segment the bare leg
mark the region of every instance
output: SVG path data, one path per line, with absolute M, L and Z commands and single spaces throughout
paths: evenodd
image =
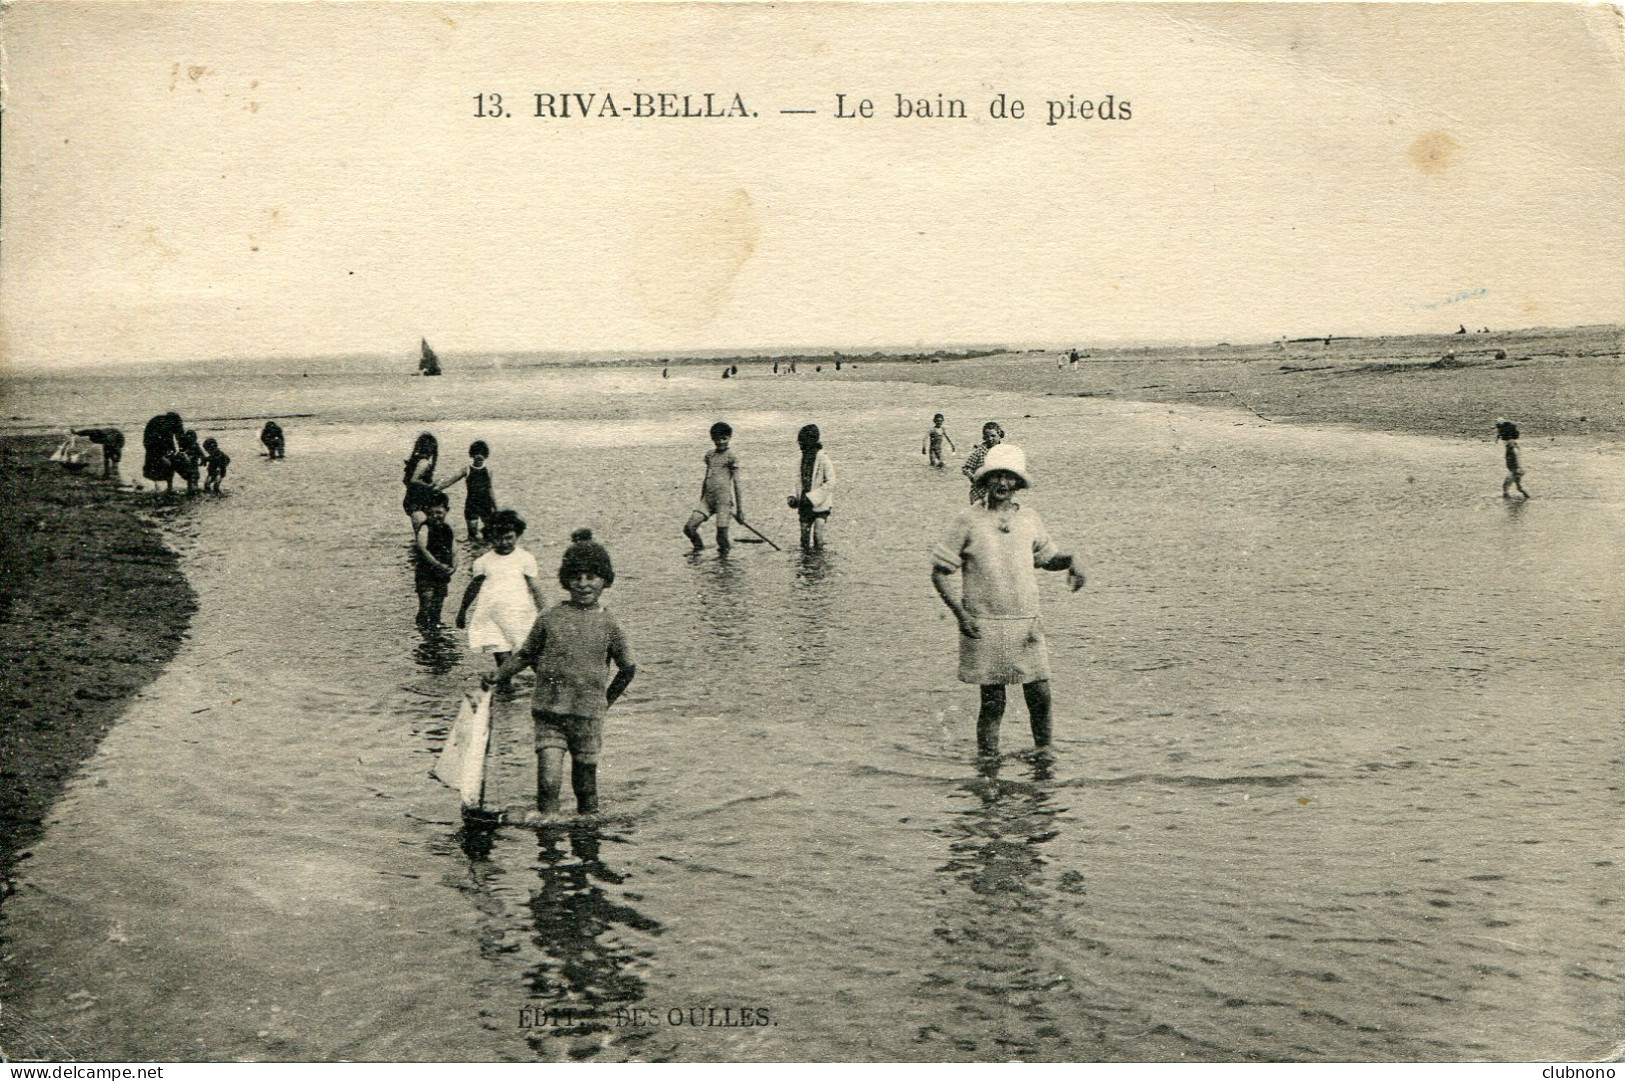
M 597 764 L 579 762 L 572 758 L 571 777 L 573 790 L 577 800 L 577 809 L 579 814 L 595 814 L 598 810 L 597 779 Z
M 730 535 L 730 531 L 728 525 L 721 520 L 719 515 L 719 523 L 716 529 L 716 543 L 719 552 L 726 552 L 731 548 Z
M 1037 680 L 1023 685 L 1023 692 L 1029 715 L 1031 729 L 1035 747 L 1040 749 L 1047 748 L 1051 742 L 1052 732 L 1050 684 L 1048 680 Z
M 811 523 L 810 530 L 812 546 L 815 549 L 821 549 L 824 545 L 824 525 L 826 519 L 816 519 Z
M 978 755 L 986 757 L 999 754 L 999 741 L 1000 727 L 1006 703 L 1006 688 L 1001 685 L 981 685 L 980 690 L 980 709 L 977 722 Z
M 565 752 L 561 749 L 550 747 L 537 752 L 538 762 L 537 785 L 537 810 L 544 815 L 556 815 L 560 809 L 560 794 L 563 778 L 563 761 Z
M 683 528 L 684 533 L 692 544 L 694 551 L 701 551 L 704 547 L 703 541 L 698 531 L 698 527 L 705 519 L 704 515 L 697 511 L 690 516 L 687 523 Z

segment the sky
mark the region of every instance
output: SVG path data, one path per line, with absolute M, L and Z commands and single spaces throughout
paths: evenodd
M 853 347 L 1222 340 L 1625 322 L 1625 58 L 1617 13 L 1599 4 L 529 4 L 523 3 L 171 4 L 20 0 L 4 10 L 4 171 L 0 181 L 0 358 L 19 369 L 226 357 L 412 354 L 424 336 L 442 353 Z M 637 118 L 635 95 L 666 93 L 744 107 L 750 116 Z M 963 100 L 965 119 L 896 117 L 898 97 Z M 536 117 L 536 94 L 594 94 L 591 117 Z M 1106 101 L 1118 119 L 1049 117 L 1047 102 Z M 1022 119 L 990 115 L 998 96 L 1025 104 Z M 623 116 L 603 115 L 606 92 Z

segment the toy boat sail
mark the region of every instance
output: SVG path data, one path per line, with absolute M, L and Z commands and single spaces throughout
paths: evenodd
M 90 463 L 84 446 L 80 444 L 77 436 L 70 433 L 62 444 L 49 457 L 49 461 L 58 462 L 71 471 L 78 471 L 84 469 Z
M 487 760 L 490 748 L 490 717 L 491 691 L 486 691 L 477 698 L 465 698 L 460 705 L 459 711 L 431 773 L 434 778 L 459 791 L 462 807 L 465 813 L 477 814 L 484 811 Z
M 425 376 L 437 376 L 443 373 L 437 356 L 432 348 L 425 339 L 421 339 L 421 354 L 418 373 Z

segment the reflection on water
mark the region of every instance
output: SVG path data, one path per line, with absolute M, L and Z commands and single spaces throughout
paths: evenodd
M 797 551 L 786 609 L 790 617 L 790 632 L 786 639 L 795 645 L 788 663 L 818 668 L 831 661 L 834 655 L 830 645 L 831 633 L 838 633 L 834 627 L 836 597 L 839 586 L 835 570 L 837 557 L 830 548 Z
M 1060 913 L 1052 909 L 1042 846 L 1058 837 L 1060 816 L 1067 810 L 1053 801 L 1051 756 L 1037 752 L 1022 763 L 1028 779 L 1000 778 L 1001 769 L 1013 764 L 989 759 L 979 763 L 979 778 L 960 787 L 974 802 L 955 816 L 947 828 L 949 860 L 937 869 L 955 881 L 935 932 L 939 942 L 939 961 L 924 985 L 927 994 L 946 995 L 955 1000 L 942 1025 L 926 1025 L 919 1033 L 920 1042 L 940 1041 L 969 1057 L 1065 1058 L 1077 1033 L 1060 1030 L 1050 998 L 1068 991 L 1069 977 L 1047 958 L 1056 941 L 1067 934 Z M 1082 893 L 1081 876 L 1068 871 L 1060 888 Z
M 750 646 L 750 557 L 734 553 L 716 553 L 709 548 L 704 551 L 691 553 L 688 558 L 694 570 L 694 598 L 703 633 L 700 637 L 702 646 L 716 663 L 724 663 L 735 650 Z
M 457 637 L 451 629 L 443 625 L 423 631 L 421 640 L 413 647 L 413 659 L 416 664 L 436 676 L 446 675 L 456 669 L 462 660 L 462 654 Z
M 550 1021 L 528 1037 L 533 1046 L 549 1038 L 582 1036 L 614 1029 L 614 1009 L 633 1005 L 642 1000 L 647 986 L 642 974 L 654 954 L 620 939 L 618 929 L 624 928 L 651 935 L 659 935 L 663 927 L 624 902 L 611 897 L 599 883 L 618 886 L 627 880 L 601 859 L 604 841 L 622 841 L 595 823 L 580 821 L 565 827 L 539 830 L 538 883 L 531 891 L 528 908 L 534 932 L 532 943 L 543 955 L 525 971 L 525 983 L 542 1019 Z

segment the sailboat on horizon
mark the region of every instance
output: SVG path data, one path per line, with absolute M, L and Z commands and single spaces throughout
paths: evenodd
M 425 338 L 420 339 L 421 347 L 421 354 L 417 374 L 428 376 L 438 376 L 442 374 L 438 358 L 431 346 L 427 342 Z

